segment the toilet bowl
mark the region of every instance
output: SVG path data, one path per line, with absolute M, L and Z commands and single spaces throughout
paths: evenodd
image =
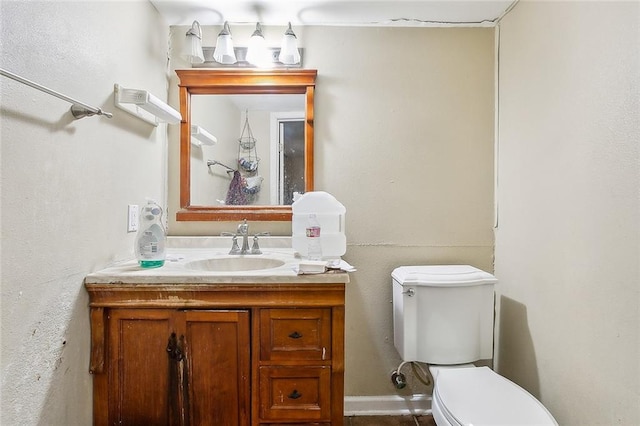
M 432 403 L 432 413 L 437 426 L 459 426 L 464 425 L 483 426 L 497 426 L 501 425 L 510 426 L 526 425 L 537 426 L 557 426 L 557 422 L 543 405 L 534 397 L 521 387 L 496 373 L 487 367 L 476 367 L 466 368 L 430 366 L 430 370 L 434 379 L 434 385 Z
M 468 265 L 399 266 L 392 273 L 394 324 L 394 344 L 404 362 L 419 362 L 428 364 L 434 380 L 432 407 L 434 419 L 438 426 L 481 425 L 490 426 L 557 425 L 556 421 L 542 404 L 524 389 L 486 367 L 476 367 L 470 363 L 493 358 L 494 288 L 497 281 L 493 275 Z

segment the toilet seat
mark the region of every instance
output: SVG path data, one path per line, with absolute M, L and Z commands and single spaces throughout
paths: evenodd
M 432 406 L 434 417 L 438 425 L 442 423 L 456 426 L 469 425 L 479 426 L 484 425 L 488 426 L 507 425 L 511 426 L 522 425 L 558 425 L 544 406 L 534 397 L 521 387 L 496 373 L 487 367 L 477 368 L 455 368 L 443 369 L 438 372 L 434 388 Z

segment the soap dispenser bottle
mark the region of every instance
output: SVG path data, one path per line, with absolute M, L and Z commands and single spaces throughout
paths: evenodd
M 143 268 L 153 268 L 160 267 L 164 265 L 166 255 L 165 248 L 166 233 L 162 224 L 162 209 L 154 200 L 148 200 L 147 204 L 141 209 L 139 230 L 135 240 L 135 254 L 139 264 Z

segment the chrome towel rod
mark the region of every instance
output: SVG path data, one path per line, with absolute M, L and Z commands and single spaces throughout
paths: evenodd
M 74 117 L 78 119 L 88 116 L 99 115 L 103 115 L 108 118 L 112 118 L 113 114 L 96 107 L 91 106 L 55 91 L 29 80 L 15 74 L 4 69 L 0 68 L 0 74 L 24 84 L 61 99 L 72 104 L 71 108 L 71 112 Z
M 232 173 L 238 171 L 218 161 L 214 160 L 208 160 L 207 163 L 207 167 L 210 167 L 214 165 L 219 165 L 227 169 L 227 173 Z

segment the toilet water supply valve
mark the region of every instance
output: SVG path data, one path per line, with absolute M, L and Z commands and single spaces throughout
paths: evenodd
M 422 383 L 427 386 L 430 386 L 432 382 L 428 374 L 425 370 L 418 362 L 412 361 L 403 361 L 398 367 L 398 368 L 391 373 L 391 381 L 397 389 L 402 389 L 406 387 L 407 383 L 406 377 L 401 371 L 405 364 L 410 364 L 413 372 L 416 378 Z
M 398 373 L 398 371 L 393 371 L 391 376 L 391 380 L 394 385 L 397 389 L 402 389 L 406 387 L 406 378 L 403 373 Z

